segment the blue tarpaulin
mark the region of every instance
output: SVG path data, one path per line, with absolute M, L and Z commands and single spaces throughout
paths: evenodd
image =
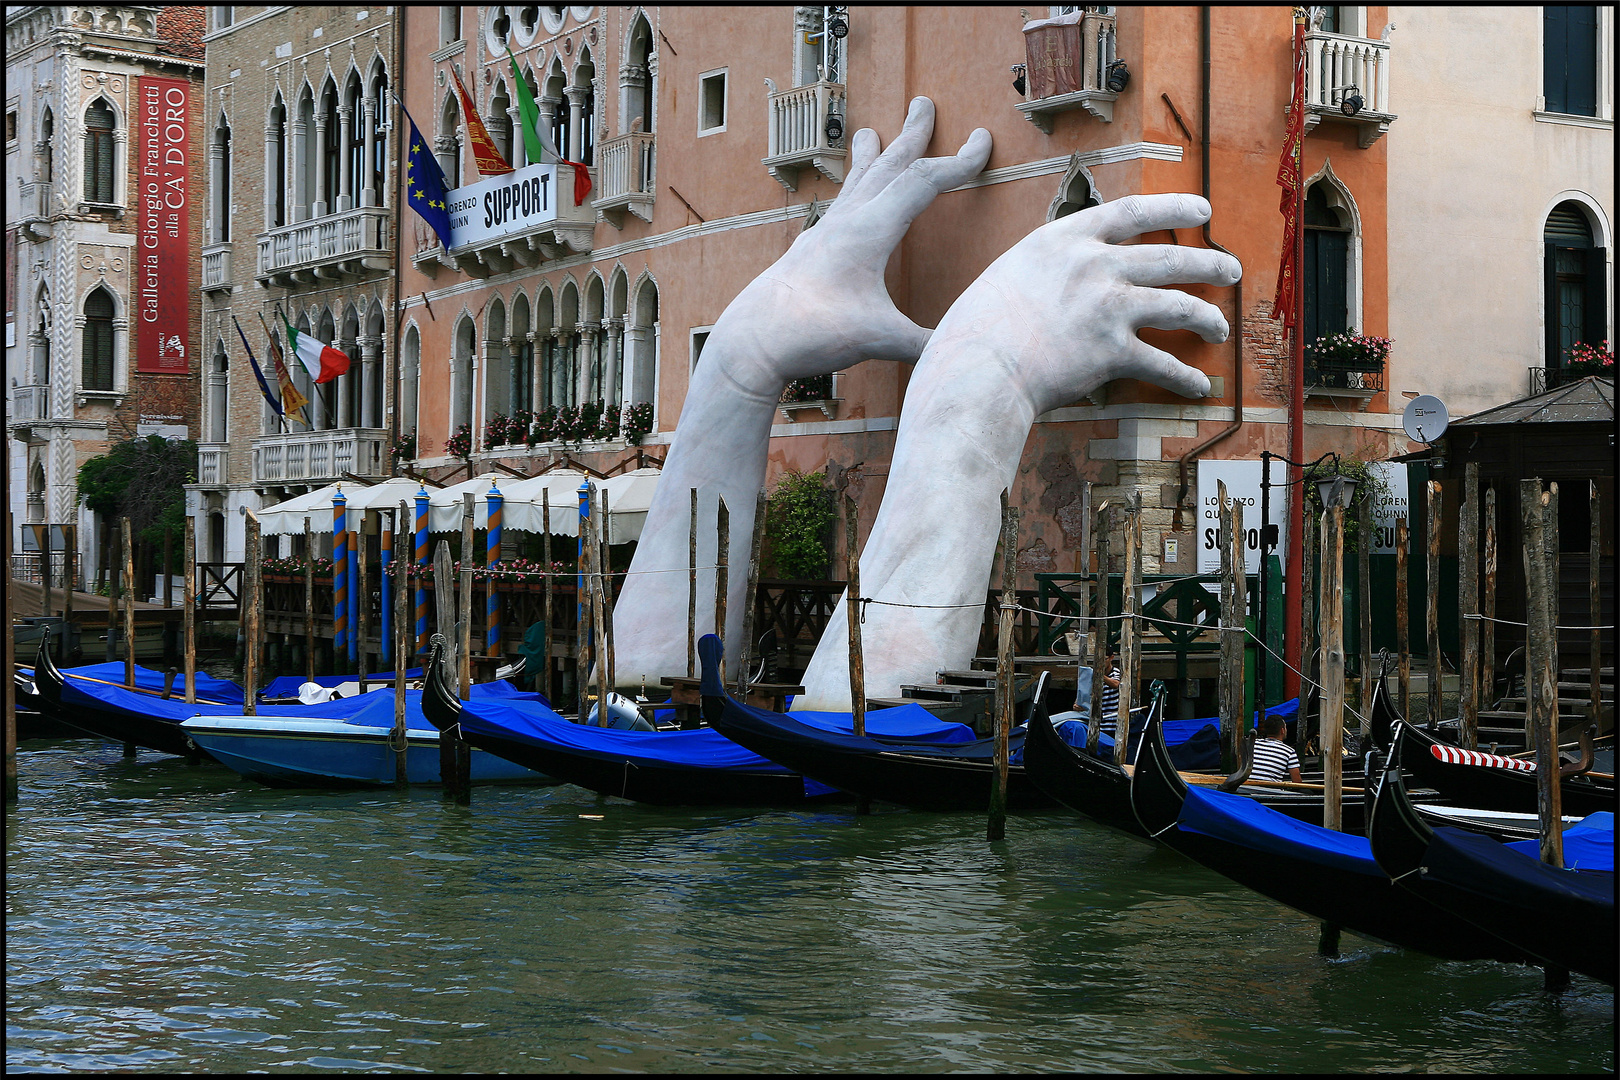
M 1182 831 L 1206 835 L 1255 850 L 1376 877 L 1384 876 L 1374 859 L 1367 839 L 1299 821 L 1245 796 L 1191 787 L 1187 793 L 1177 824 Z
M 1608 810 L 1589 815 L 1577 824 L 1565 829 L 1562 835 L 1565 867 L 1572 869 L 1614 871 L 1614 814 Z M 1522 853 L 1533 859 L 1540 859 L 1539 840 L 1527 840 L 1507 844 L 1506 847 Z

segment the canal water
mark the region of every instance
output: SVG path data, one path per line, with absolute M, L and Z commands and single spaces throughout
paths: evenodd
M 1006 842 L 986 844 L 981 817 L 886 810 L 858 820 L 849 808 L 793 812 L 666 810 L 599 798 L 576 787 L 476 789 L 470 808 L 446 803 L 435 790 L 328 793 L 263 789 L 224 769 L 87 741 L 27 743 L 19 754 L 22 800 L 6 821 L 7 1071 L 1004 1071 L 1614 1071 L 1614 994 L 1579 975 L 1567 994 L 1545 995 L 1538 971 L 1485 963 L 1445 963 L 1348 937 L 1340 960 L 1317 958 L 1314 924 L 1167 851 L 1148 847 L 1062 811 L 1012 816 Z

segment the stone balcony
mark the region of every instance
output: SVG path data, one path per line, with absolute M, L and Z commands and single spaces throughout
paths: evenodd
M 228 481 L 229 443 L 200 443 L 198 447 L 198 474 L 197 485 L 202 486 L 224 486 Z
M 594 205 L 605 221 L 617 228 L 622 228 L 626 211 L 647 222 L 651 223 L 656 187 L 655 143 L 652 133 L 632 132 L 607 141 L 599 146 L 597 175 L 601 185 Z
M 285 287 L 340 280 L 393 269 L 389 221 L 393 211 L 386 207 L 362 207 L 283 227 L 258 235 L 259 260 L 256 278 L 261 284 Z
M 1315 30 L 1306 33 L 1306 104 L 1305 128 L 1308 132 L 1324 121 L 1352 124 L 1358 128 L 1358 142 L 1361 148 L 1368 148 L 1384 134 L 1396 116 L 1388 110 L 1390 45 L 1387 39 L 1370 39 Z M 1352 113 L 1346 113 L 1346 103 L 1353 95 L 1361 97 L 1361 107 Z
M 413 224 L 412 264 L 432 278 L 444 267 L 479 279 L 590 251 L 593 247 L 597 207 L 588 197 L 576 207 L 573 196 L 573 168 L 560 165 L 530 165 L 505 176 L 488 178 L 445 193 L 453 221 L 455 247 L 446 253 L 433 230 L 418 218 Z M 483 194 L 493 189 L 509 188 L 526 183 L 542 184 L 542 177 L 554 200 L 530 214 L 526 225 L 514 206 L 505 209 L 511 215 L 506 227 L 483 228 Z M 470 224 L 458 224 L 458 205 L 465 205 Z M 598 168 L 590 168 L 593 193 L 597 189 Z M 471 234 L 476 239 L 464 240 L 464 234 Z
M 10 426 L 25 426 L 31 422 L 50 418 L 50 387 L 46 384 L 38 384 L 12 388 Z
M 1025 72 L 1028 97 L 1013 106 L 1048 136 L 1053 132 L 1053 117 L 1064 112 L 1083 110 L 1102 122 L 1110 122 L 1118 92 L 1108 89 L 1107 82 L 1110 67 L 1117 59 L 1116 16 L 1113 12 L 1087 9 L 1070 25 L 1026 32 L 1026 40 L 1029 33 L 1055 33 L 1065 35 L 1067 51 L 1060 54 L 1064 59 L 1059 64 L 1027 40 Z M 1046 82 L 1046 72 L 1051 72 L 1051 85 Z M 1036 69 L 1044 61 L 1051 66 Z
M 379 479 L 386 473 L 388 433 L 387 429 L 345 428 L 260 436 L 252 439 L 253 477 L 255 483 L 296 483 L 323 484 L 343 479 L 348 474 Z
M 230 242 L 207 245 L 202 252 L 202 291 L 207 292 L 230 291 L 234 284 L 232 273 L 232 251 Z
M 768 79 L 768 154 L 762 161 L 772 177 L 790 191 L 796 191 L 800 170 L 810 166 L 834 182 L 842 183 L 847 163 L 847 132 L 835 140 L 827 135 L 828 116 L 838 115 L 841 124 L 845 113 L 846 87 L 842 84 L 822 81 L 778 92 Z

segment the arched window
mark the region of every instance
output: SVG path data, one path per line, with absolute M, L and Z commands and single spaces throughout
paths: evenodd
M 491 101 L 487 127 L 490 135 L 498 150 L 508 163 L 517 168 L 518 163 L 514 155 L 514 142 L 511 122 L 508 112 L 511 107 L 511 101 L 507 93 L 505 79 L 498 79 Z
M 85 301 L 82 358 L 82 388 L 86 390 L 109 391 L 114 390 L 114 316 L 115 308 L 112 298 L 104 288 L 96 288 Z
M 368 178 L 362 193 L 363 197 L 371 199 L 368 205 L 388 205 L 388 167 L 391 157 L 389 146 L 391 124 L 384 120 L 390 99 L 387 73 L 379 68 L 372 79 L 371 107 L 368 127 L 373 134 L 371 159 L 368 164 Z
M 1308 344 L 1321 337 L 1345 331 L 1350 327 L 1349 283 L 1351 223 L 1348 213 L 1342 208 L 1331 204 L 1328 184 L 1316 183 L 1307 192 L 1304 204 L 1304 320 L 1303 341 Z
M 265 165 L 268 202 L 268 218 L 271 229 L 288 225 L 287 157 L 287 112 L 285 104 L 278 95 L 272 110 L 266 138 L 266 160 Z
M 336 85 L 329 80 L 322 94 L 320 111 L 317 117 L 317 142 L 319 159 L 316 163 L 318 177 L 316 217 L 333 212 L 337 207 L 341 189 L 341 174 L 344 157 L 341 145 L 341 127 L 337 110 L 339 97 Z
M 231 149 L 231 131 L 227 120 L 222 114 L 214 133 L 212 169 L 212 243 L 224 243 L 230 240 L 232 164 Z
M 579 140 L 578 157 L 573 159 L 588 165 L 594 164 L 594 137 L 596 129 L 594 84 L 595 68 L 588 48 L 581 51 L 581 60 L 574 73 L 575 95 L 582 96 L 578 134 Z
M 531 338 L 531 324 L 529 303 L 526 295 L 519 291 L 513 301 L 511 322 L 510 375 L 510 397 L 513 414 L 534 409 L 534 344 Z
M 1047 220 L 1051 221 L 1089 207 L 1100 205 L 1103 200 L 1096 190 L 1093 179 L 1088 169 L 1080 163 L 1076 153 L 1060 187 L 1059 193 L 1049 208 Z
M 564 92 L 565 82 L 560 65 L 555 60 L 546 80 L 540 107 L 543 115 L 548 107 L 552 110 L 550 118 L 550 133 L 553 146 L 561 156 L 567 157 L 570 153 L 571 121 L 571 108 Z
M 1596 345 L 1607 337 L 1606 272 L 1606 250 L 1597 246 L 1587 211 L 1578 202 L 1566 201 L 1553 208 L 1544 228 L 1545 367 L 1558 368 L 1569 360 L 1565 352 L 1578 342 Z
M 225 443 L 228 437 L 228 358 L 223 341 L 217 339 L 215 351 L 208 368 L 207 407 L 206 427 L 207 435 L 206 442 Z
M 413 325 L 408 328 L 402 344 L 401 400 L 399 404 L 400 414 L 399 430 L 402 436 L 415 437 L 418 431 L 418 392 L 420 372 L 420 335 L 417 327 Z
M 470 426 L 472 418 L 472 361 L 476 348 L 476 329 L 472 318 L 464 317 L 457 329 L 452 364 L 452 378 L 449 433 L 452 437 L 464 426 Z
M 315 160 L 318 156 L 316 137 L 315 108 L 312 90 L 306 83 L 299 99 L 292 132 L 293 161 L 292 165 L 293 191 L 291 218 L 295 223 L 309 219 L 315 195 Z
M 626 368 L 629 381 L 625 398 L 631 405 L 653 401 L 657 363 L 659 306 L 657 286 L 649 277 L 638 284 L 625 333 Z
M 447 92 L 441 114 L 440 134 L 435 143 L 436 156 L 446 179 L 446 185 L 452 189 L 462 185 L 462 145 L 459 135 L 461 118 L 455 92 Z
M 86 111 L 85 122 L 84 198 L 86 202 L 108 204 L 114 203 L 116 170 L 114 133 L 116 126 L 116 118 L 110 105 L 98 98 Z
M 507 323 L 505 305 L 498 295 L 491 298 L 488 304 L 486 316 L 485 373 L 484 383 L 485 403 L 484 416 L 486 423 L 491 417 L 508 415 L 514 406 L 511 390 L 511 373 L 506 349 Z
M 652 36 L 650 27 L 645 17 L 639 14 L 630 34 L 627 65 L 621 73 L 623 96 L 621 111 L 626 131 L 652 132 L 654 118 L 654 77 L 651 70 Z

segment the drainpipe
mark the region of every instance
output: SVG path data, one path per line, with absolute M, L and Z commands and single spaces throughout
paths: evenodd
M 1173 514 L 1172 529 L 1179 531 L 1184 527 L 1182 507 L 1188 490 L 1188 463 L 1212 446 L 1233 434 L 1244 425 L 1244 366 L 1242 349 L 1243 283 L 1241 277 L 1234 287 L 1234 309 L 1232 321 L 1234 417 L 1228 426 L 1184 452 L 1178 459 L 1180 485 Z M 1210 164 L 1211 64 L 1210 6 L 1200 6 L 1201 112 L 1200 136 L 1202 177 L 1201 195 L 1208 201 L 1211 193 Z M 1213 239 L 1208 220 L 1201 229 L 1206 246 L 1230 255 L 1233 254 Z

